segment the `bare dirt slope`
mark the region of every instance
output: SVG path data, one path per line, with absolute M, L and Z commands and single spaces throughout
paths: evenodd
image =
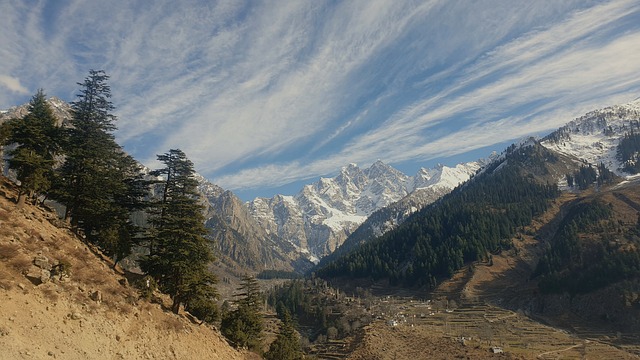
M 111 269 L 108 262 L 64 228 L 51 225 L 57 222 L 54 214 L 46 210 L 28 205 L 18 209 L 14 203 L 15 189 L 4 177 L 0 180 L 0 359 L 245 359 L 254 358 L 254 354 L 241 353 L 230 347 L 217 330 L 190 320 L 187 314 L 175 315 L 166 310 L 162 296 L 157 296 L 154 302 L 139 299 L 138 291 L 126 281 L 123 275 Z M 56 265 L 69 264 L 67 275 L 55 273 L 62 267 Z

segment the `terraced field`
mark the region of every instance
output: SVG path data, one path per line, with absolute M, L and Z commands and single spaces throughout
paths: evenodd
M 378 320 L 389 327 L 402 327 L 416 334 L 416 341 L 419 341 L 419 334 L 425 330 L 429 333 L 442 339 L 443 343 L 449 341 L 457 341 L 467 347 L 481 349 L 489 355 L 491 347 L 499 347 L 507 354 L 516 358 L 537 359 L 638 359 L 636 346 L 623 347 L 616 343 L 619 339 L 604 338 L 601 334 L 595 334 L 590 338 L 579 337 L 574 334 L 541 324 L 521 314 L 490 305 L 480 301 L 460 303 L 456 309 L 435 310 L 435 302 L 419 302 L 407 299 L 394 299 L 388 305 L 392 310 L 392 315 Z M 637 339 L 627 339 L 638 344 Z M 621 337 L 635 336 L 629 333 Z

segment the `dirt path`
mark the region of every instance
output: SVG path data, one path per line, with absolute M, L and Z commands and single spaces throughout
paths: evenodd
M 579 347 L 583 347 L 585 345 L 581 344 L 577 344 L 563 349 L 550 351 L 544 352 L 537 355 L 538 360 L 539 359 L 543 359 L 545 355 L 556 354 L 568 351 Z M 589 341 L 590 340 L 586 340 L 587 344 Z

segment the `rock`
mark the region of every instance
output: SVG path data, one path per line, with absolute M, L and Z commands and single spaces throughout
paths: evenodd
M 26 286 L 24 284 L 20 283 L 17 284 L 17 285 L 21 290 L 25 290 L 26 288 Z
M 31 266 L 25 275 L 26 278 L 32 282 L 36 286 L 49 281 L 51 277 L 51 271 L 35 266 Z
M 0 327 L 0 337 L 6 336 L 10 334 L 9 330 L 8 329 L 4 327 Z
M 115 338 L 116 338 L 117 341 L 121 341 L 121 337 L 118 333 Z
M 99 303 L 102 302 L 102 295 L 100 291 L 95 291 L 91 293 L 90 298 L 95 301 Z
M 123 287 L 127 287 L 128 286 L 128 282 L 126 278 L 121 278 L 123 279 L 119 279 L 118 281 Z
M 33 263 L 36 266 L 42 269 L 45 269 L 51 272 L 52 266 L 49 262 L 48 258 L 42 255 L 39 255 L 34 258 Z
M 77 312 L 73 312 L 70 316 L 71 319 L 74 320 L 79 320 L 83 318 L 81 314 Z

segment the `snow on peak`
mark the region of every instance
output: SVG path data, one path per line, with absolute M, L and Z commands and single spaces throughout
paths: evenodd
M 592 111 L 570 122 L 547 136 L 542 140 L 541 144 L 546 147 L 557 152 L 572 156 L 592 164 L 604 163 L 609 169 L 620 175 L 624 175 L 619 162 L 616 158 L 617 146 L 622 136 L 633 126 L 637 126 L 640 121 L 640 99 L 626 104 L 612 106 Z
M 410 177 L 378 159 L 368 168 L 363 170 L 353 163 L 341 168 L 339 174 L 332 178 L 321 178 L 313 184 L 305 185 L 299 193 L 293 197 L 281 198 L 275 197 L 271 199 L 257 199 L 249 203 L 252 215 L 272 232 L 302 249 L 306 249 L 315 256 L 322 257 L 335 250 L 347 237 L 353 231 L 375 211 L 400 200 L 415 190 L 431 187 L 437 187 L 438 192 L 449 191 L 468 179 L 481 166 L 480 162 L 459 164 L 452 168 L 440 164 L 433 169 L 420 169 L 415 176 Z
M 476 171 L 482 167 L 483 163 L 479 161 L 477 162 L 473 162 L 461 164 L 458 164 L 454 167 L 449 167 L 439 164 L 434 169 L 429 169 L 421 168 L 413 179 L 413 185 L 411 191 L 415 191 L 421 189 L 437 187 L 443 188 L 452 189 L 469 179 Z
M 224 192 L 224 189 L 212 183 L 207 179 L 199 173 L 195 173 L 194 176 L 198 183 L 198 190 L 202 193 L 207 197 L 217 197 Z

